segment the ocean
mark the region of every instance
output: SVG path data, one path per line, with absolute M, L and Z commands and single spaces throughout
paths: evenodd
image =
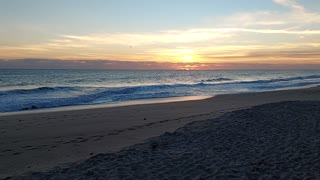
M 191 96 L 212 96 L 220 94 L 264 91 L 312 86 L 320 85 L 320 70 L 258 70 L 194 71 L 164 71 L 166 70 L 152 71 L 116 70 L 0 70 L 0 112 L 11 112 L 35 109 L 39 109 L 70 106 L 101 104 L 114 104 L 134 100 Z

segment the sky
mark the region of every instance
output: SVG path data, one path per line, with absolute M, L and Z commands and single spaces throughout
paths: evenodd
M 85 68 L 87 63 L 88 68 L 125 69 L 183 69 L 190 70 L 194 69 L 281 68 L 320 68 L 320 1 L 316 0 L 187 0 L 53 0 L 0 0 L 0 38 L 0 68 L 17 68 L 31 67 L 25 61 L 31 61 L 35 67 L 44 68 L 51 68 L 47 65 L 41 66 L 42 61 L 50 61 L 51 66 L 62 68 L 74 67 Z

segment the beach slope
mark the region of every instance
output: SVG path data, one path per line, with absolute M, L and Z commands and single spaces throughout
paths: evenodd
M 56 168 L 48 172 L 31 174 L 17 179 L 138 179 L 162 179 L 166 178 L 173 179 L 253 179 L 289 179 L 293 178 L 300 179 L 320 179 L 320 102 L 304 101 L 306 102 L 285 102 L 262 105 L 229 113 L 217 118 L 189 124 L 173 133 L 167 133 L 156 138 L 151 139 L 144 143 L 135 145 L 116 153 L 100 154 L 89 159 L 63 168 Z
M 44 171 L 54 167 L 87 159 L 100 153 L 114 153 L 122 149 L 138 143 L 143 143 L 146 139 L 159 136 L 167 132 L 171 133 L 189 123 L 199 121 L 217 118 L 225 113 L 237 110 L 244 109 L 263 104 L 285 101 L 320 101 L 320 87 L 314 87 L 312 88 L 275 91 L 255 93 L 220 95 L 209 99 L 179 102 L 128 106 L 109 108 L 100 108 L 81 110 L 36 113 L 4 116 L 0 116 L 0 178 L 17 175 L 32 171 Z M 305 115 L 309 114 L 301 108 L 300 114 Z M 274 112 L 270 109 L 270 116 Z

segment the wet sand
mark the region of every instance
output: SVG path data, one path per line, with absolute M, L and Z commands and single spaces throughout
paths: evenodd
M 94 109 L 39 113 L 33 114 L 25 114 L 5 116 L 0 116 L 0 177 L 5 177 L 15 175 L 19 175 L 31 171 L 44 171 L 58 165 L 62 165 L 66 166 L 66 163 L 75 162 L 86 159 L 100 153 L 123 153 L 122 149 L 143 142 L 147 139 L 158 136 L 166 132 L 173 132 L 191 122 L 199 121 L 217 118 L 225 113 L 237 110 L 249 108 L 253 106 L 269 103 L 285 101 L 311 101 L 320 100 L 320 87 L 314 87 L 305 89 L 274 91 L 258 93 L 237 94 L 231 95 L 221 95 L 208 99 L 191 101 L 128 106 L 108 108 L 98 108 Z M 304 114 L 303 107 L 299 106 L 300 110 L 300 114 Z M 274 110 L 266 110 L 272 115 Z M 83 168 L 87 168 L 90 166 L 86 164 Z M 289 110 L 287 114 L 293 113 Z M 171 157 L 175 158 L 174 153 Z M 186 127 L 194 127 L 189 125 Z

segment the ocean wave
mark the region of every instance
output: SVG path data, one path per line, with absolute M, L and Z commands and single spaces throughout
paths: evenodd
M 7 112 L 16 111 L 31 110 L 49 108 L 61 107 L 65 106 L 84 105 L 94 104 L 109 103 L 113 103 L 125 101 L 142 99 L 163 98 L 185 96 L 189 94 L 180 94 L 169 92 L 156 92 L 131 94 L 125 88 L 121 91 L 115 91 L 117 90 L 109 91 L 104 91 L 97 93 L 81 95 L 80 96 L 63 98 L 56 98 L 37 101 L 38 100 L 31 101 L 27 103 L 20 103 L 9 106 L 2 108 L 0 108 L 0 112 Z
M 257 89 L 261 90 L 280 89 L 289 88 L 300 87 L 304 87 L 309 86 L 316 85 L 320 84 L 320 82 L 297 82 L 299 83 L 284 84 L 268 85 L 260 85 L 256 87 Z
M 203 95 L 204 91 L 208 96 L 211 92 L 213 96 L 216 92 L 237 92 L 238 89 L 245 89 L 248 91 L 260 91 L 285 88 L 300 87 L 320 84 L 320 75 L 311 75 L 307 76 L 303 76 L 271 79 L 247 81 L 242 80 L 236 81 L 235 79 L 223 78 L 209 79 L 198 83 L 182 84 L 159 84 L 122 87 L 101 87 L 79 86 L 65 86 L 49 87 L 47 86 L 30 89 L 17 89 L 6 91 L 0 91 L 0 112 L 5 112 L 25 110 L 57 107 L 77 105 L 97 104 L 102 103 L 112 103 L 131 100 L 161 98 L 197 95 Z M 214 81 L 219 83 L 211 83 Z
M 211 79 L 201 80 L 201 82 L 216 82 L 227 81 L 231 81 L 234 79 L 226 78 L 215 78 Z
M 247 84 L 258 83 L 265 83 L 282 82 L 290 81 L 301 80 L 316 79 L 320 79 L 320 75 L 310 75 L 308 76 L 301 76 L 285 78 L 279 78 L 267 80 L 261 80 L 247 81 L 238 82 L 241 83 Z
M 230 78 L 218 78 L 212 79 L 202 80 L 198 83 L 182 84 L 165 84 L 145 85 L 139 86 L 117 87 L 100 87 L 78 86 L 69 86 L 43 87 L 39 87 L 31 89 L 16 89 L 4 91 L 0 91 L 0 95 L 6 95 L 13 94 L 17 95 L 22 94 L 32 94 L 53 92 L 60 91 L 81 91 L 84 89 L 91 89 L 106 90 L 104 91 L 98 91 L 97 97 L 103 95 L 108 94 L 130 94 L 134 93 L 138 91 L 149 91 L 165 89 L 174 88 L 194 87 L 201 86 L 213 86 L 217 85 L 242 84 L 267 84 L 279 82 L 284 82 L 300 80 L 305 80 L 320 79 L 320 75 L 310 75 L 308 76 L 303 76 L 284 78 L 270 79 L 264 80 L 242 81 L 236 81 Z M 223 81 L 220 83 L 212 84 L 206 82 L 218 82 Z M 231 82 L 224 82 L 226 81 L 233 81 Z
M 11 95 L 26 94 L 30 94 L 43 93 L 57 91 L 66 91 L 75 90 L 80 87 L 75 87 L 67 86 L 65 87 L 40 87 L 29 89 L 15 89 L 4 91 L 0 91 L 0 96 L 7 95 Z
M 230 78 L 218 78 L 212 79 L 202 80 L 198 83 L 182 84 L 164 84 L 146 85 L 136 86 L 114 87 L 102 87 L 80 86 L 64 86 L 46 87 L 48 86 L 43 87 L 39 87 L 31 89 L 16 89 L 4 91 L 0 91 L 0 95 L 17 94 L 28 94 L 43 93 L 59 91 L 81 91 L 84 89 L 92 89 L 103 90 L 98 92 L 98 96 L 108 94 L 130 94 L 134 93 L 138 91 L 146 91 L 144 92 L 163 89 L 176 88 L 192 87 L 203 86 L 227 85 L 232 84 L 266 84 L 280 82 L 286 82 L 290 81 L 303 80 L 320 79 L 320 75 L 311 75 L 309 76 L 303 76 L 284 78 L 270 79 L 264 80 L 242 81 L 236 81 Z M 218 82 L 223 80 L 223 82 L 215 84 L 207 83 L 205 82 Z M 231 82 L 224 82 L 226 81 L 233 81 Z

